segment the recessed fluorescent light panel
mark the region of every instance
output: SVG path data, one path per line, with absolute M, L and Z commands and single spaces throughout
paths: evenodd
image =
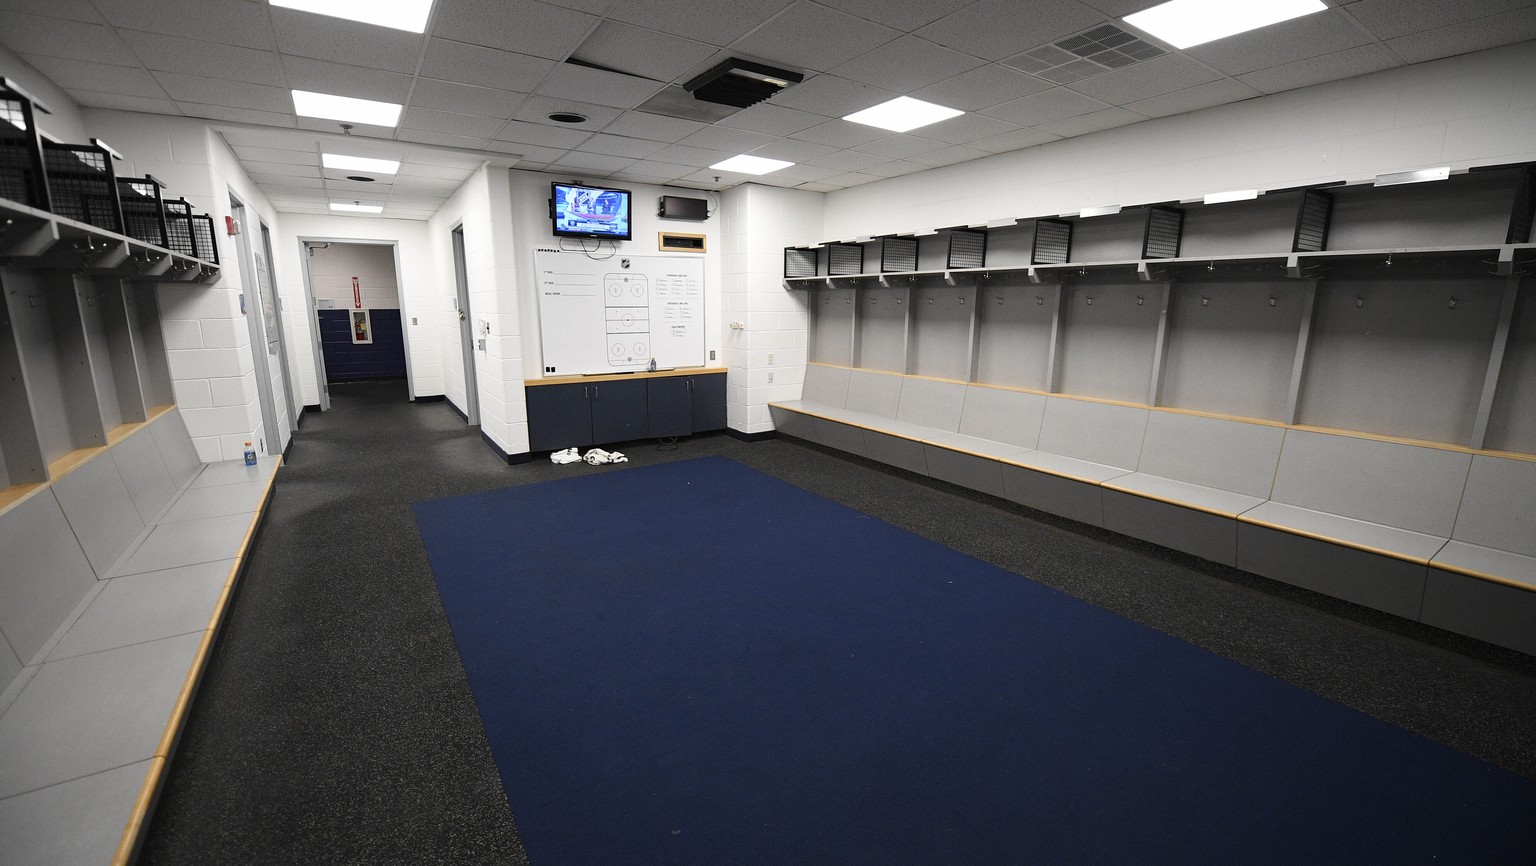
M 1317 12 L 1327 9 L 1322 0 L 1172 0 L 1125 17 L 1124 21 L 1180 49 L 1186 48 Z
M 1256 188 L 1247 190 L 1235 190 L 1206 194 L 1203 200 L 1205 204 L 1213 204 L 1257 199 L 1259 192 Z
M 432 6 L 433 0 L 271 0 L 271 6 L 281 7 L 417 33 L 424 33 Z
M 367 213 L 382 213 L 383 206 L 352 204 L 345 204 L 332 202 L 329 206 L 332 211 L 344 212 Z
M 397 125 L 402 108 L 400 104 L 391 103 L 298 90 L 292 90 L 296 114 L 302 116 L 390 127 Z
M 923 101 L 903 96 L 842 117 L 845 120 L 897 132 L 905 132 L 958 116 L 965 112 Z
M 1079 218 L 1086 218 L 1117 214 L 1121 212 L 1122 207 L 1118 205 L 1112 205 L 1082 209 L 1079 214 Z
M 796 164 L 791 162 L 743 154 L 714 164 L 709 168 L 727 171 L 756 175 L 767 174 Z
M 326 153 L 322 153 L 322 163 L 325 168 L 342 170 L 368 172 L 378 174 L 392 175 L 397 173 L 400 165 L 399 161 L 352 156 Z
M 1439 167 L 1430 169 L 1382 174 L 1375 177 L 1374 186 L 1382 186 L 1446 180 L 1449 175 L 1449 167 Z

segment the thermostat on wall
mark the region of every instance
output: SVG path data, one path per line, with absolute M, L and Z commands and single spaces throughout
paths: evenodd
M 658 249 L 662 251 L 676 251 L 702 253 L 706 251 L 706 236 L 702 234 L 696 234 L 669 232 L 660 232 L 658 236 Z

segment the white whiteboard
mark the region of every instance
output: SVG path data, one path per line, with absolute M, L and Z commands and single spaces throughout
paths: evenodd
M 595 260 L 580 252 L 539 249 L 535 252 L 544 374 L 548 376 L 591 374 L 646 370 L 654 357 L 658 369 L 703 366 L 705 353 L 703 259 L 698 257 L 616 255 Z

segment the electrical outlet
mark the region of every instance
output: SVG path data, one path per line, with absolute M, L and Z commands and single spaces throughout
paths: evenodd
M 716 350 L 712 349 L 709 352 L 709 360 L 713 361 L 716 360 Z
M 774 375 L 771 371 L 767 375 L 767 384 L 773 384 L 774 380 Z
M 411 319 L 411 323 L 413 326 L 418 325 L 418 318 L 416 317 L 412 317 Z
M 486 351 L 486 338 L 480 338 L 477 342 L 478 349 L 481 351 Z
M 767 364 L 771 366 L 775 363 L 775 357 L 774 353 L 770 352 L 767 356 Z

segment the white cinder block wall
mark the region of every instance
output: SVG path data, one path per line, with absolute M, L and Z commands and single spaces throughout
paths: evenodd
M 1531 85 L 1536 63 L 1536 42 L 1525 43 L 1399 68 L 1123 127 L 827 194 L 824 240 L 984 222 L 991 219 L 1074 213 L 1086 207 L 1114 204 L 1128 205 L 1196 198 L 1210 192 L 1247 188 L 1277 189 L 1343 179 L 1369 179 L 1379 173 L 1445 165 L 1464 167 L 1536 160 L 1536 90 Z
M 337 242 L 325 247 L 315 249 L 309 258 L 312 291 L 316 301 L 327 300 L 334 302 L 334 309 L 352 309 L 354 305 L 353 278 L 358 280 L 358 294 L 364 308 L 398 309 L 401 305 L 395 270 L 394 251 L 391 246 Z
M 729 368 L 727 391 L 729 427 L 748 434 L 774 430 L 767 403 L 800 399 L 808 350 L 808 320 L 806 293 L 786 291 L 783 284 L 783 247 L 819 242 L 824 195 L 751 183 L 728 190 L 724 197 L 724 234 L 723 291 L 720 304 L 727 325 L 723 335 L 725 360 Z M 729 327 L 732 322 L 744 325 L 740 330 Z

